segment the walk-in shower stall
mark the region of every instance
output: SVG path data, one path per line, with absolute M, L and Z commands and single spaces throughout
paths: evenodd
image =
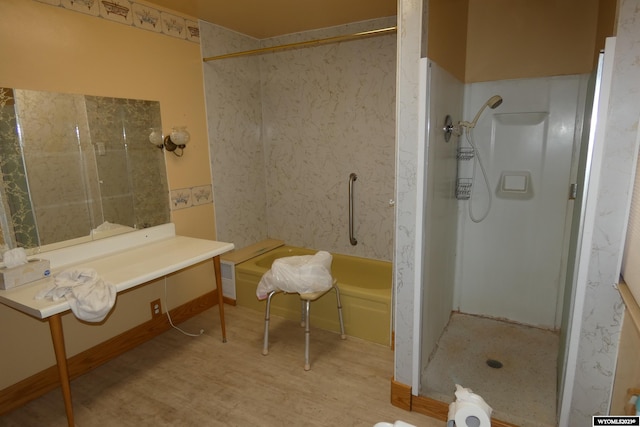
M 565 297 L 567 269 L 575 260 L 569 257 L 572 223 L 578 191 L 584 187 L 584 168 L 579 168 L 580 155 L 588 149 L 590 119 L 596 76 L 587 74 L 462 84 L 435 62 L 425 58 L 422 62 L 422 87 L 425 92 L 425 136 L 424 208 L 422 317 L 420 394 L 446 403 L 452 401 L 456 383 L 472 389 L 494 405 L 494 417 L 519 425 L 556 425 L 558 369 L 563 364 L 560 335 L 563 313 L 570 306 L 571 291 Z

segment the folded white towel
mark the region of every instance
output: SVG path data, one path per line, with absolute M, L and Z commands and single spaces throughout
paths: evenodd
M 59 273 L 54 276 L 54 284 L 38 293 L 35 298 L 40 299 L 48 298 L 56 301 L 64 298 L 68 301 L 72 311 L 76 317 L 82 320 L 90 322 L 101 322 L 114 307 L 117 291 L 114 285 L 103 280 L 94 269 L 70 269 Z

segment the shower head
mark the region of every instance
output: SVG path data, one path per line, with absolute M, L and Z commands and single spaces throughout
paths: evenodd
M 493 109 L 497 108 L 503 102 L 503 98 L 498 95 L 494 95 L 486 101 L 484 105 L 480 109 L 474 118 L 472 122 L 461 121 L 457 126 L 466 127 L 467 129 L 474 128 L 479 118 L 486 107 Z
M 487 101 L 486 105 L 493 109 L 497 108 L 498 106 L 502 104 L 503 100 L 501 96 L 497 95 L 494 95 Z

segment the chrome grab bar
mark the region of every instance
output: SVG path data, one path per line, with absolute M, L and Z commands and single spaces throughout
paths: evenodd
M 353 183 L 357 180 L 357 176 L 355 173 L 351 173 L 349 177 L 349 236 L 350 244 L 354 246 L 358 243 L 355 237 L 354 238 L 353 225 Z

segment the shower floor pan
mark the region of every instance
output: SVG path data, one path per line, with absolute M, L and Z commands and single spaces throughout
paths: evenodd
M 560 335 L 556 332 L 483 317 L 454 313 L 438 343 L 437 348 L 426 368 L 422 373 L 422 395 L 447 403 L 454 401 L 455 383 L 468 388 L 481 396 L 493 409 L 493 417 L 523 427 L 537 427 L 556 426 L 556 397 L 557 361 Z

